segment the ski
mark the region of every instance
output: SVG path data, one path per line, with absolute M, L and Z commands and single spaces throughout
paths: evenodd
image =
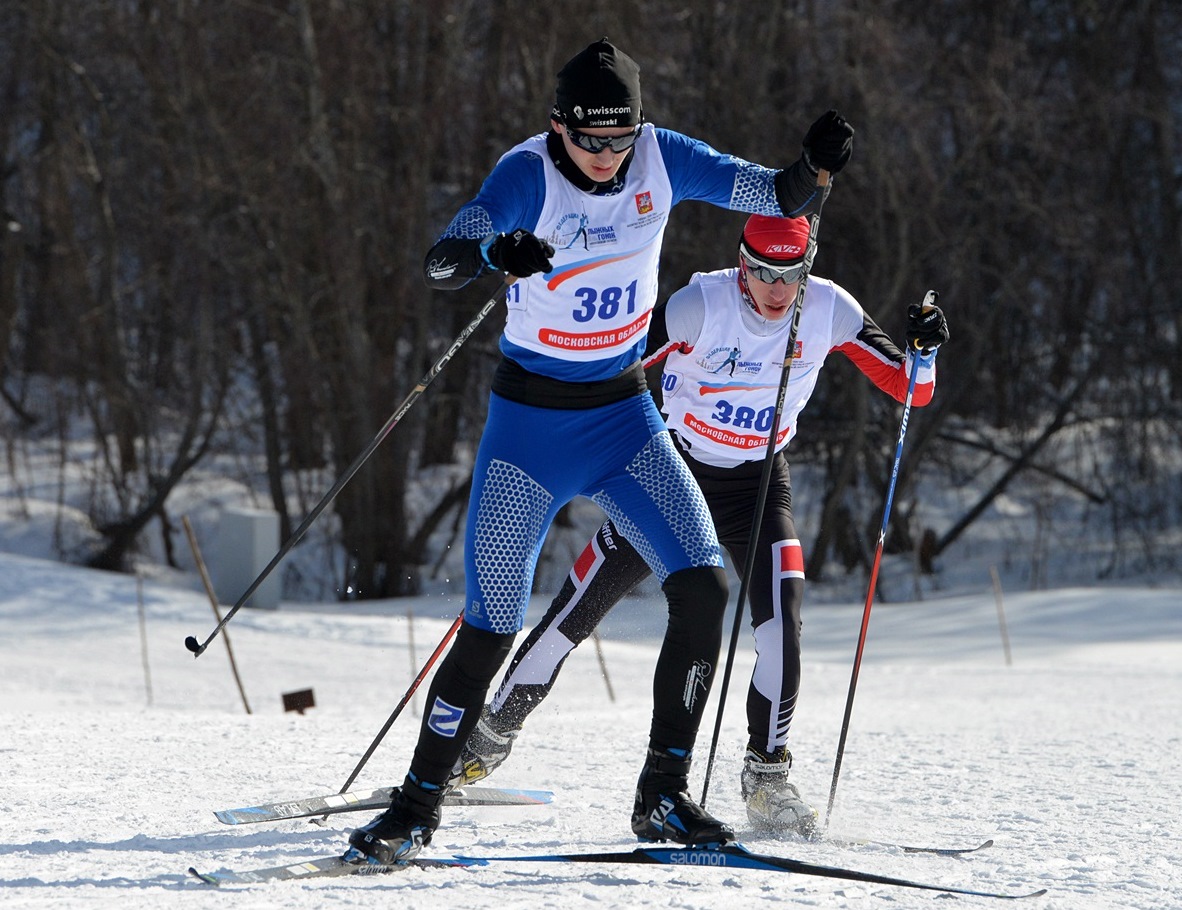
M 239 884 L 253 884 L 298 879 L 383 874 L 415 868 L 448 868 L 465 867 L 484 864 L 479 862 L 458 860 L 415 858 L 402 865 L 384 865 L 366 862 L 349 862 L 341 856 L 328 856 L 291 864 L 244 871 L 201 872 L 192 866 L 187 871 L 202 882 L 215 886 Z
M 815 864 L 773 855 L 753 852 L 741 844 L 734 843 L 716 847 L 641 847 L 629 852 L 599 852 L 516 856 L 456 857 L 463 861 L 481 864 L 498 862 L 663 864 L 668 865 L 736 868 L 793 873 L 963 895 L 1013 900 L 1040 896 L 1046 893 L 1046 889 L 1025 893 L 1007 893 L 977 890 L 929 883 L 883 875 L 847 868 Z
M 843 847 L 874 847 L 895 850 L 910 854 L 924 854 L 940 856 L 962 856 L 971 854 L 994 846 L 994 841 L 990 838 L 977 843 L 959 847 L 910 845 L 871 838 L 855 837 L 836 835 L 826 835 L 818 842 Z
M 381 788 L 368 792 L 351 792 L 298 799 L 216 811 L 215 817 L 228 826 L 326 815 L 344 812 L 363 811 L 382 811 L 390 805 L 393 788 Z M 549 804 L 554 797 L 551 791 L 468 786 L 454 789 L 445 797 L 445 806 L 523 806 Z
M 369 792 L 357 791 L 305 798 L 216 811 L 215 816 L 223 824 L 240 825 L 303 818 L 311 818 L 346 812 L 384 810 L 390 803 L 393 788 L 380 788 Z M 553 799 L 552 791 L 544 790 L 467 786 L 450 791 L 444 803 L 451 806 L 524 806 L 550 804 Z M 919 846 L 857 836 L 824 835 L 819 842 L 844 847 L 863 846 L 899 850 L 905 853 L 945 856 L 967 855 L 994 846 L 994 841 L 990 839 L 964 847 Z
M 467 856 L 438 859 L 415 858 L 403 864 L 391 866 L 363 862 L 351 862 L 340 856 L 324 857 L 287 865 L 245 871 L 201 872 L 191 866 L 187 871 L 201 881 L 213 885 L 262 883 L 272 881 L 355 875 L 382 874 L 414 868 L 473 868 L 502 862 L 535 863 L 650 864 L 756 870 L 793 873 L 952 894 L 1011 900 L 1030 898 L 1045 895 L 1046 889 L 1025 893 L 1008 893 L 949 886 L 871 873 L 849 868 L 814 864 L 785 857 L 754 852 L 740 844 L 729 844 L 718 847 L 641 847 L 629 852 L 608 851 L 564 854 Z

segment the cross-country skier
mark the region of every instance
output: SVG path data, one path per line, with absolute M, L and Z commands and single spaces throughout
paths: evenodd
M 455 290 L 492 269 L 518 277 L 506 294 L 507 316 L 486 421 L 474 468 L 465 539 L 466 605 L 462 625 L 433 679 L 411 766 L 387 811 L 351 834 L 349 859 L 396 863 L 415 856 L 440 824 L 440 805 L 462 747 L 478 720 L 489 689 L 522 626 L 540 545 L 557 511 L 577 495 L 592 498 L 625 531 L 660 581 L 669 605 L 668 627 L 655 671 L 653 721 L 632 818 L 632 830 L 642 837 L 695 845 L 733 840 L 733 830 L 698 807 L 687 792 L 687 776 L 713 667 L 717 659 L 728 592 L 719 543 L 701 492 L 674 447 L 647 387 L 640 361 L 656 296 L 663 234 L 672 208 L 687 199 L 773 216 L 807 213 L 819 202 L 817 169 L 839 172 L 852 153 L 853 129 L 833 110 L 822 116 L 807 131 L 800 160 L 778 171 L 718 152 L 698 140 L 643 122 L 638 65 L 604 38 L 579 52 L 559 72 L 549 131 L 524 141 L 503 155 L 473 200 L 462 207 L 424 259 L 427 282 L 434 287 Z M 680 694 L 693 679 L 702 681 L 701 698 L 683 701 Z
M 644 366 L 662 365 L 663 406 L 671 436 L 702 490 L 721 541 L 738 568 L 745 568 L 769 433 L 801 270 L 808 250 L 810 221 L 753 215 L 746 222 L 739 245 L 738 267 L 698 275 L 654 311 Z M 816 814 L 789 779 L 788 736 L 800 686 L 800 637 L 805 568 L 792 514 L 789 469 L 783 450 L 796 433 L 798 417 L 813 392 L 826 357 L 835 350 L 845 355 L 879 388 L 901 402 L 905 397 L 911 372 L 903 354 L 847 291 L 824 277 L 807 278 L 789 381 L 749 588 L 749 604 L 757 657 L 747 696 L 748 742 L 740 783 L 750 823 L 760 831 L 814 835 Z M 609 519 L 588 544 L 547 613 L 516 654 L 503 681 L 467 743 L 453 777 L 455 786 L 483 779 L 505 760 L 526 718 L 548 694 L 568 654 L 593 631 L 610 609 L 651 572 L 630 539 L 631 530 Z M 934 350 L 949 338 L 946 321 L 938 306 L 924 312 L 917 303 L 909 311 L 906 339 L 920 349 L 913 405 L 924 406 L 931 401 L 935 383 Z M 716 364 L 729 361 L 736 364 L 734 376 L 720 378 Z

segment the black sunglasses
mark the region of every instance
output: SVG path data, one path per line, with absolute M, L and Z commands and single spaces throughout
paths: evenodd
M 619 154 L 624 153 L 634 145 L 640 134 L 642 126 L 638 124 L 631 133 L 615 137 L 609 137 L 593 136 L 565 126 L 565 131 L 573 143 L 581 149 L 592 154 L 597 154 L 608 148 L 614 153 Z

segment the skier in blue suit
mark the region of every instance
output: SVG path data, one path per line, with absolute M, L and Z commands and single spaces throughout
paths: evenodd
M 733 830 L 695 804 L 686 787 L 692 753 L 719 652 L 728 593 L 719 542 L 703 495 L 673 445 L 646 385 L 641 360 L 658 288 L 658 263 L 670 211 L 681 201 L 696 200 L 733 210 L 777 216 L 807 215 L 821 202 L 817 171 L 839 172 L 852 153 L 853 128 L 833 110 L 809 127 L 800 158 L 782 171 L 759 166 L 643 120 L 638 65 L 604 38 L 579 52 L 559 72 L 549 131 L 525 140 L 503 155 L 474 198 L 460 209 L 424 259 L 428 285 L 453 290 L 494 269 L 517 277 L 506 293 L 507 316 L 484 429 L 474 467 L 465 538 L 466 602 L 463 622 L 428 691 L 427 707 L 410 767 L 387 812 L 351 833 L 347 859 L 391 864 L 410 860 L 432 839 L 453 767 L 480 716 L 489 688 L 522 628 L 540 547 L 557 510 L 578 495 L 596 502 L 637 549 L 660 582 L 669 605 L 669 621 L 654 675 L 654 705 L 647 755 L 638 780 L 631 827 L 643 839 L 698 845 L 734 840 Z

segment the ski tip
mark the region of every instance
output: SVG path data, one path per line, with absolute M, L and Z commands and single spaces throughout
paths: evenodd
M 490 865 L 490 861 L 484 858 L 459 855 L 454 855 L 451 859 L 456 865 L 467 866 L 486 866 Z
M 553 791 L 529 789 L 486 787 L 474 785 L 466 785 L 452 789 L 449 795 L 456 800 L 473 799 L 475 805 L 498 805 L 503 801 L 504 805 L 521 804 L 534 804 L 541 805 L 552 804 L 554 797 Z M 486 799 L 486 803 L 477 802 Z
M 265 819 L 266 815 L 259 807 L 243 807 L 234 809 L 215 810 L 214 814 L 218 821 L 224 824 L 233 825 L 245 824 L 255 821 Z
M 219 884 L 218 880 L 213 876 L 199 871 L 194 867 L 190 866 L 187 872 L 203 883 L 215 886 Z
M 994 845 L 993 840 L 987 840 L 974 845 L 962 847 L 938 847 L 932 846 L 898 845 L 887 842 L 866 841 L 862 842 L 848 842 L 854 845 L 867 846 L 878 846 L 899 849 L 908 854 L 929 854 L 943 856 L 962 856 L 972 854 L 986 849 Z
M 524 799 L 529 799 L 539 805 L 546 804 L 552 804 L 554 796 L 553 791 L 543 790 L 520 790 L 519 793 Z

